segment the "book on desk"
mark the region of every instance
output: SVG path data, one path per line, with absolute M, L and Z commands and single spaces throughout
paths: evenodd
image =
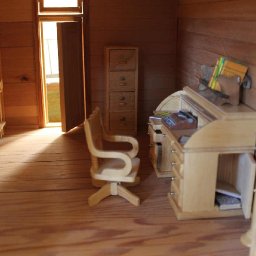
M 219 207 L 220 210 L 225 210 L 240 209 L 242 207 L 241 202 L 241 200 L 235 197 L 227 195 L 220 193 L 216 193 L 216 198 L 215 196 L 216 203 Z

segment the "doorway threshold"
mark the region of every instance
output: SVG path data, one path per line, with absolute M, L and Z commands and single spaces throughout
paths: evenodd
M 61 122 L 50 122 L 46 124 L 46 128 L 57 127 L 61 127 Z

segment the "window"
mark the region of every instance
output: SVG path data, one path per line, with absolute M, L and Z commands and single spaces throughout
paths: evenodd
M 83 8 L 82 7 L 83 0 L 38 0 L 39 2 L 39 12 L 53 12 L 57 13 L 61 12 L 61 13 L 65 12 L 69 12 L 71 13 L 73 12 L 78 13 L 82 13 Z
M 78 0 L 44 0 L 43 3 L 44 3 L 44 7 L 51 7 L 49 8 L 58 7 L 65 7 L 63 8 L 70 7 L 78 7 Z

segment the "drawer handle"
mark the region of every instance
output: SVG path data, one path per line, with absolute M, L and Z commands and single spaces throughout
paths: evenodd
M 121 117 L 120 120 L 122 122 L 126 121 L 126 117 Z
M 172 196 L 176 196 L 176 193 L 174 192 L 169 192 L 169 195 Z
M 171 162 L 171 166 L 174 166 L 178 163 L 175 162 Z
M 127 83 L 125 82 L 120 82 L 119 85 L 122 86 L 127 86 Z
M 124 106 L 128 104 L 125 102 L 119 102 L 119 106 Z
M 171 177 L 171 181 L 173 181 L 177 179 L 175 178 L 177 177 L 173 176 Z
M 173 149 L 171 149 L 171 153 L 176 153 L 177 151 Z

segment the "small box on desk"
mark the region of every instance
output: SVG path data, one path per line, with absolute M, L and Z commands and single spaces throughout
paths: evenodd
M 162 121 L 168 128 L 180 130 L 187 129 L 196 129 L 198 125 L 198 121 L 197 117 L 192 114 L 191 112 L 185 111 L 178 111 L 180 112 L 173 113 L 166 117 L 162 118 Z

